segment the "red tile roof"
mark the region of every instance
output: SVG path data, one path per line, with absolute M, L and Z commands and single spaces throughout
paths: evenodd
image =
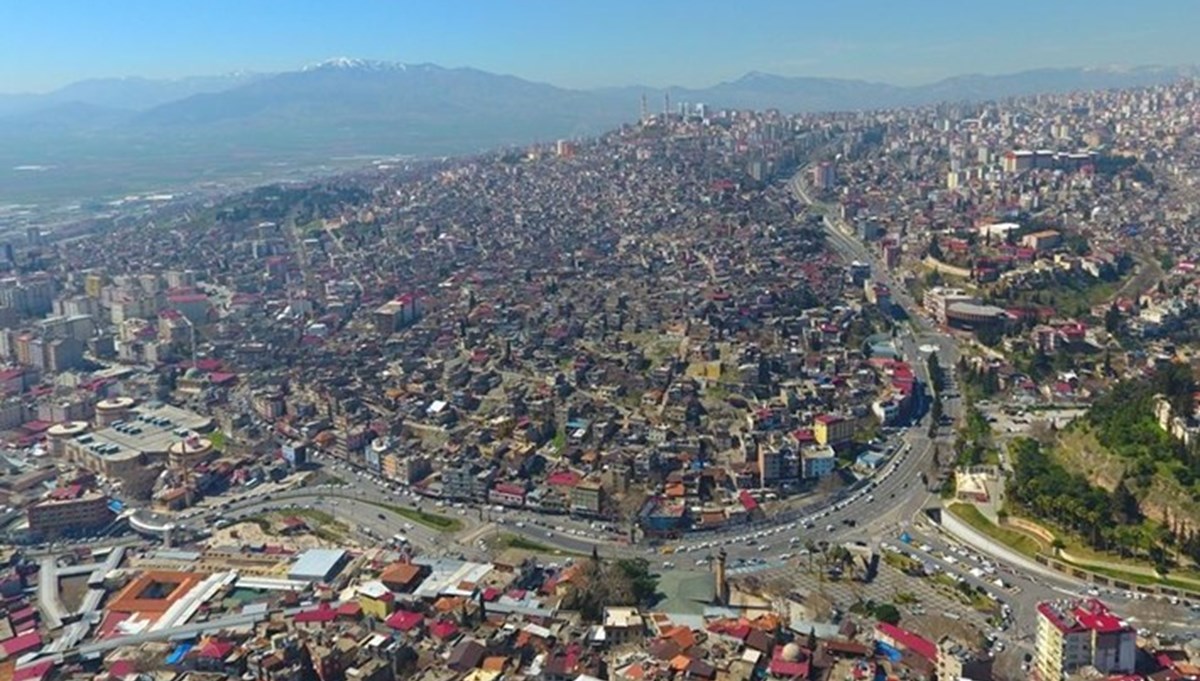
M 424 619 L 421 614 L 402 610 L 398 610 L 390 615 L 385 621 L 386 625 L 397 630 L 407 632 L 421 625 Z
M 324 603 L 317 607 L 317 608 L 299 612 L 294 616 L 294 621 L 298 623 L 325 623 L 333 621 L 338 615 L 337 610 Z
M 923 658 L 932 662 L 936 662 L 937 656 L 937 647 L 935 643 L 921 636 L 897 626 L 885 622 L 881 622 L 876 625 L 876 639 L 883 637 L 895 643 L 899 648 L 906 649 Z
M 558 471 L 547 476 L 546 480 L 547 484 L 555 486 L 574 486 L 578 483 L 580 478 L 579 474 L 573 471 L 567 470 L 565 471 Z
M 438 620 L 428 627 L 429 633 L 436 638 L 447 639 L 458 633 L 459 629 L 453 622 L 446 620 Z
M 33 631 L 10 638 L 0 643 L 0 650 L 3 650 L 7 657 L 14 657 L 41 648 L 42 644 L 42 640 L 41 636 L 38 632 Z
M 43 660 L 26 666 L 16 669 L 12 677 L 12 681 L 39 681 L 44 678 L 53 668 L 55 664 L 53 660 Z
M 753 498 L 747 490 L 742 490 L 739 494 L 738 500 L 746 511 L 755 511 L 759 506 L 758 502 Z

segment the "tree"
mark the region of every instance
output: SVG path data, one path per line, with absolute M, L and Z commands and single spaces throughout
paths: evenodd
M 937 238 L 935 237 L 931 239 L 928 251 L 928 255 L 932 258 L 939 261 L 943 259 L 943 252 Z
M 1135 524 L 1141 522 L 1142 516 L 1139 503 L 1128 487 L 1123 475 L 1112 493 L 1112 506 L 1115 512 L 1124 524 Z
M 878 621 L 887 623 L 893 625 L 898 625 L 901 620 L 901 614 L 897 607 L 890 603 L 883 603 L 878 605 L 874 609 L 874 616 Z
M 944 382 L 941 370 L 939 357 L 937 352 L 931 352 L 928 356 L 926 361 L 927 365 L 927 371 L 930 380 L 935 392 L 941 392 Z
M 639 604 L 651 604 L 657 595 L 658 577 L 650 571 L 648 561 L 643 558 L 634 558 L 630 559 L 622 559 L 617 562 L 617 566 L 631 585 L 634 597 Z
M 1106 330 L 1111 334 L 1115 335 L 1120 331 L 1121 321 L 1121 314 L 1115 300 L 1106 312 L 1104 322 Z

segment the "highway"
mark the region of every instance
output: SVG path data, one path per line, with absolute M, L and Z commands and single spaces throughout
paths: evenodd
M 932 552 L 915 549 L 917 554 L 938 562 L 943 570 L 997 593 L 1008 592 L 1002 599 L 1013 607 L 1015 620 L 1021 627 L 1020 641 L 1027 645 L 1031 639 L 1035 604 L 1039 601 L 1070 595 L 1100 595 L 1116 606 L 1129 605 L 1148 597 L 1116 590 L 1093 590 L 1084 582 L 1033 563 L 984 538 L 968 548 L 919 514 L 920 509 L 940 506 L 940 500 L 930 493 L 906 498 L 878 513 L 884 525 L 898 518 L 907 518 L 913 522 L 902 522 L 894 529 L 908 532 L 915 546 L 928 546 Z M 892 283 L 882 262 L 842 223 L 833 221 L 826 210 L 822 220 L 829 245 L 848 259 L 869 263 L 876 280 L 889 286 L 893 301 L 907 312 L 913 332 L 901 335 L 904 356 L 928 385 L 925 358 L 917 359 L 921 346 L 935 346 L 950 394 L 943 396 L 943 413 L 952 419 L 961 417 L 963 405 L 954 387 L 953 367 L 957 365 L 959 349 L 955 337 L 937 331 L 926 319 L 905 288 Z M 1196 612 L 1156 601 L 1150 608 L 1172 613 L 1156 622 L 1161 630 L 1184 632 L 1195 629 Z M 980 567 L 986 560 L 1013 589 L 997 589 L 993 579 L 981 579 L 970 572 Z M 805 172 L 802 168 L 790 182 L 795 195 L 807 205 L 813 205 L 805 183 Z M 927 430 L 919 425 L 907 430 L 906 437 L 919 452 Z M 924 467 L 932 463 L 918 455 L 914 467 Z M 947 452 L 951 451 L 949 440 L 939 437 Z M 879 527 L 878 520 L 868 523 L 867 527 Z M 970 558 L 965 564 L 961 559 L 964 555 Z
M 298 507 L 324 510 L 346 524 L 352 534 L 366 544 L 382 542 L 399 532 L 427 553 L 487 561 L 489 554 L 477 541 L 499 531 L 520 535 L 562 551 L 586 555 L 598 546 L 604 556 L 639 556 L 689 569 L 707 569 L 708 559 L 721 549 L 738 569 L 797 573 L 799 554 L 807 543 L 862 541 L 882 550 L 901 552 L 931 568 L 981 589 L 1011 609 L 1017 631 L 992 633 L 1027 650 L 1032 641 L 1033 607 L 1040 600 L 1085 593 L 1083 583 L 1045 569 L 1038 571 L 987 541 L 965 546 L 929 520 L 924 511 L 941 503 L 921 480 L 935 481 L 939 472 L 933 468 L 933 451 L 940 446 L 947 455 L 953 450 L 951 429 L 935 429 L 932 436 L 924 396 L 917 421 L 902 431 L 898 449 L 875 475 L 830 498 L 779 512 L 749 525 L 688 534 L 685 541 L 656 546 L 630 544 L 623 533 L 602 530 L 587 521 L 520 510 L 447 504 L 443 505 L 328 457 L 317 457 L 321 464 L 351 473 L 350 485 L 329 485 L 251 493 L 207 514 L 182 520 L 180 524 L 195 530 L 205 529 L 216 517 L 237 520 L 270 510 Z M 870 263 L 874 280 L 890 286 L 893 301 L 907 312 L 910 323 L 901 327 L 894 340 L 899 354 L 908 362 L 923 385 L 931 385 L 925 358 L 929 349 L 937 353 L 946 378 L 948 394 L 942 395 L 943 413 L 953 420 L 961 417 L 963 406 L 954 389 L 952 370 L 959 358 L 957 340 L 931 327 L 903 287 L 895 285 L 880 261 L 844 227 L 826 215 L 823 220 L 829 246 L 847 259 Z M 173 639 L 255 623 L 267 615 L 258 613 L 232 616 L 80 645 L 61 645 L 47 653 L 76 652 L 88 655 L 146 641 Z M 42 557 L 39 601 L 47 626 L 56 627 L 66 616 L 57 597 L 57 576 L 53 557 Z M 425 510 L 461 520 L 465 528 L 455 535 L 444 534 L 383 507 L 379 504 Z M 1180 607 L 1155 625 L 1166 631 L 1195 629 L 1190 613 Z M 1096 593 L 1120 606 L 1134 605 L 1138 595 L 1104 590 Z M 800 171 L 791 184 L 799 200 L 812 205 Z

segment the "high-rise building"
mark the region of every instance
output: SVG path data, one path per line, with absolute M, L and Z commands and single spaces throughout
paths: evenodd
M 829 162 L 822 162 L 813 167 L 812 172 L 813 176 L 812 180 L 815 188 L 820 191 L 832 189 L 836 181 L 836 171 L 834 165 Z
M 1046 681 L 1056 681 L 1084 667 L 1091 666 L 1106 675 L 1127 674 L 1134 671 L 1136 652 L 1136 630 L 1110 611 L 1105 604 L 1096 599 L 1073 600 L 1072 599 L 1040 602 L 1037 607 L 1037 628 L 1035 642 L 1035 662 L 1036 678 Z

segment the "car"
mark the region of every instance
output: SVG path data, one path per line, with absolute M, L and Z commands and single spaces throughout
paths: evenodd
M 828 524 L 825 528 L 827 532 L 832 532 L 835 530 L 835 526 L 832 524 Z
M 386 520 L 386 518 L 385 514 L 381 513 L 378 513 L 377 516 L 380 520 Z

